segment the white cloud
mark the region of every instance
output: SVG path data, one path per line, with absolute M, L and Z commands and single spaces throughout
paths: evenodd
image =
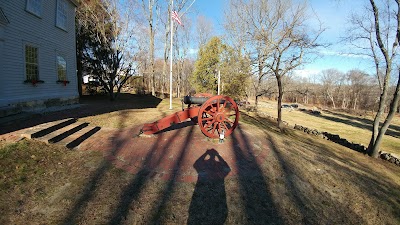
M 350 53 L 344 53 L 335 51 L 327 50 L 323 50 L 319 52 L 319 53 L 326 56 L 335 56 L 342 57 L 355 58 L 370 59 L 370 57 L 366 55 Z
M 372 58 L 366 55 L 355 54 L 349 53 L 344 53 L 340 56 L 343 56 L 353 58 L 359 58 L 366 59 L 370 59 Z
M 299 70 L 294 70 L 293 73 L 295 76 L 303 78 L 309 78 L 313 76 L 318 75 L 321 71 L 322 70 L 314 69 L 297 69 Z

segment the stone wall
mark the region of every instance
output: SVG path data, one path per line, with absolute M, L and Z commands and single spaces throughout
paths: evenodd
M 351 142 L 344 138 L 341 138 L 339 135 L 326 132 L 321 132 L 315 129 L 310 129 L 306 127 L 296 124 L 294 127 L 295 130 L 299 130 L 311 135 L 318 136 L 336 143 L 356 151 L 359 152 L 366 154 L 367 147 L 363 146 L 363 145 Z M 395 165 L 400 166 L 400 159 L 397 158 L 389 153 L 385 153 L 381 152 L 380 154 L 380 158 L 388 161 L 395 164 Z

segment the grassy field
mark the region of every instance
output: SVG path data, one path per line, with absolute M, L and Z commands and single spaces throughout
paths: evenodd
M 304 111 L 284 109 L 282 111 L 283 120 L 289 123 L 292 127 L 296 124 L 321 131 L 337 134 L 351 142 L 362 144 L 367 147 L 371 136 L 371 129 L 373 121 L 372 115 L 366 116 L 357 116 L 342 112 L 332 111 L 321 111 L 321 115 L 310 114 Z M 382 151 L 394 153 L 400 156 L 400 117 L 398 114 L 393 120 L 391 125 L 385 135 L 381 148 Z M 277 116 L 276 102 L 266 101 L 262 101 L 259 108 L 260 115 L 270 115 L 276 118 Z
M 255 161 L 256 143 L 246 143 L 241 147 L 252 173 L 246 172 L 248 168 L 238 168 L 238 174 L 217 183 L 211 181 L 207 183 L 183 183 L 173 179 L 168 181 L 154 178 L 145 171 L 137 174 L 130 174 L 120 169 L 116 168 L 97 151 L 71 151 L 66 148 L 34 141 L 23 140 L 16 143 L 0 142 L 0 224 L 50 224 L 223 224 L 308 224 L 400 224 L 400 167 L 379 159 L 374 159 L 331 142 L 292 130 L 282 133 L 277 130 L 274 122 L 259 117 L 250 113 L 242 112 L 239 126 L 232 136 L 232 146 L 236 146 L 235 136 L 269 142 L 266 157 L 263 161 Z M 78 116 L 80 120 L 90 122 L 108 129 L 122 129 L 152 121 L 180 109 L 181 105 L 177 99 L 174 103 L 174 110 L 169 110 L 169 100 L 146 99 L 126 96 L 120 102 L 112 103 L 98 99 L 92 102 L 87 98 L 84 103 L 91 107 L 74 111 L 62 112 L 68 115 L 73 114 Z M 347 125 L 295 111 L 284 113 L 284 120 L 306 126 L 321 126 L 325 122 L 325 128 L 344 136 L 347 131 Z M 359 127 L 354 131 L 359 137 Z M 238 166 L 231 163 L 230 168 Z

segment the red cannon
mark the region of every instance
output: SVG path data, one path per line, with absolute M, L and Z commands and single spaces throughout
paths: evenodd
M 182 123 L 190 119 L 197 122 L 203 134 L 211 138 L 218 138 L 225 137 L 231 134 L 238 124 L 239 118 L 239 110 L 235 101 L 229 97 L 220 95 L 214 96 L 207 94 L 201 94 L 194 96 L 185 96 L 182 103 L 188 104 L 188 108 L 165 117 L 155 122 L 143 125 L 141 132 L 145 134 L 154 134 L 168 128 L 174 124 Z

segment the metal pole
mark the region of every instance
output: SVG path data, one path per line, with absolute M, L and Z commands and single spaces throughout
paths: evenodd
M 218 72 L 218 84 L 217 95 L 220 95 L 220 69 Z
M 172 71 L 173 67 L 172 65 L 173 61 L 172 57 L 173 57 L 173 23 L 172 15 L 173 7 L 173 0 L 171 0 L 171 7 L 170 14 L 170 18 L 169 18 L 171 22 L 170 24 L 171 28 L 170 33 L 171 33 L 170 50 L 170 105 L 169 109 L 173 109 L 172 106 L 172 92 L 173 94 L 172 87 Z

